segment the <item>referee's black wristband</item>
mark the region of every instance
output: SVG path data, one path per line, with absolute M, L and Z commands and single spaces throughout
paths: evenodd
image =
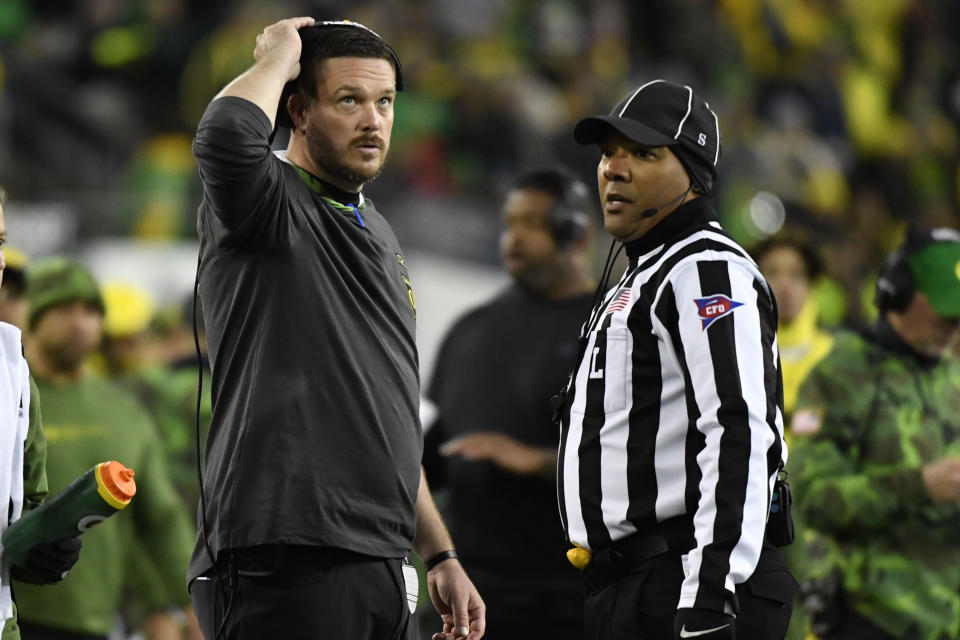
M 424 562 L 426 570 L 429 571 L 442 562 L 449 559 L 456 559 L 458 556 L 455 550 L 450 549 L 450 550 L 441 551 Z

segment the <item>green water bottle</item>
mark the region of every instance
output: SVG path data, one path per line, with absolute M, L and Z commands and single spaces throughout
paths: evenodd
M 73 537 L 83 533 L 126 507 L 136 492 L 133 470 L 116 461 L 101 462 L 76 479 L 62 491 L 9 526 L 2 534 L 3 555 L 13 564 L 22 566 L 26 561 L 29 550 L 38 544 Z

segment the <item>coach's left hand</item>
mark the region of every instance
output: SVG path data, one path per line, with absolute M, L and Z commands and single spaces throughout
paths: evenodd
M 427 575 L 429 592 L 431 599 L 443 622 L 443 631 L 432 636 L 432 640 L 481 640 L 485 631 L 485 604 L 457 559 L 450 559 L 442 562 L 429 571 Z

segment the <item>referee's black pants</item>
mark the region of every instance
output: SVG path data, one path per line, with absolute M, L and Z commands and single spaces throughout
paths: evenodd
M 295 640 L 329 639 L 360 640 L 413 640 L 417 634 L 415 618 L 409 611 L 401 559 L 369 557 L 337 549 L 284 545 L 266 545 L 225 553 L 215 569 L 191 582 L 190 593 L 201 630 L 206 640 L 262 640 L 272 638 Z
M 586 640 L 671 640 L 674 636 L 673 625 L 684 575 L 680 554 L 666 552 L 655 556 L 630 569 L 628 575 L 599 589 L 589 587 L 585 606 Z M 737 587 L 737 599 L 741 610 L 734 621 L 737 640 L 782 640 L 786 634 L 798 585 L 790 573 L 780 550 L 771 544 L 765 542 L 756 570 L 749 580 Z

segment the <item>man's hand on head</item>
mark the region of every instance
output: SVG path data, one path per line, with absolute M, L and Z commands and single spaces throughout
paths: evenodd
M 296 79 L 300 73 L 300 66 L 299 62 L 302 45 L 298 29 L 314 24 L 314 19 L 309 17 L 298 17 L 282 20 L 267 27 L 256 37 L 256 46 L 253 54 L 257 64 L 270 65 L 279 65 L 286 70 L 286 82 Z

